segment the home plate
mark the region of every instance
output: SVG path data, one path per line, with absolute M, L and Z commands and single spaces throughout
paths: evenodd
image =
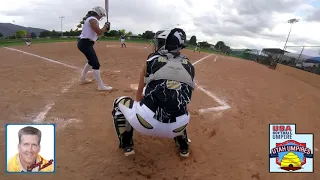
M 138 84 L 130 84 L 130 88 L 136 90 L 138 90 Z

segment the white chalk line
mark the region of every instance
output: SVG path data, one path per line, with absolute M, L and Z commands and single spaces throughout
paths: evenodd
M 62 65 L 66 67 L 73 68 L 71 69 L 76 69 L 78 71 L 82 71 L 82 68 L 81 68 L 71 65 L 64 63 L 48 58 L 34 54 L 30 53 L 20 50 L 12 48 L 7 47 L 3 47 L 9 50 L 15 51 L 25 54 L 39 58 L 50 62 Z M 118 70 L 114 71 L 111 72 L 121 72 Z M 93 71 L 89 71 L 90 74 Z
M 39 123 L 43 122 L 43 121 L 45 118 L 47 114 L 50 110 L 55 104 L 54 102 L 49 102 L 38 115 L 33 121 L 34 122 Z
M 52 63 L 54 63 L 62 65 L 66 67 L 67 67 L 81 71 L 82 69 L 75 66 L 69 65 L 55 60 L 37 55 L 23 51 L 11 48 L 5 47 L 3 47 L 9 50 L 16 51 L 25 54 L 40 58 L 48 61 Z M 37 116 L 32 121 L 36 123 L 43 123 L 48 113 L 53 107 L 55 104 L 55 102 L 51 101 L 50 100 L 47 104 Z M 74 85 L 75 81 L 68 83 L 67 85 L 63 87 L 60 91 L 62 94 L 65 93 Z M 119 71 L 114 71 L 117 72 L 121 72 Z M 62 118 L 58 118 L 56 119 L 60 119 Z M 72 122 L 71 120 L 70 122 Z
M 33 122 L 42 123 L 43 123 L 45 118 L 46 118 L 46 116 L 51 109 L 52 109 L 55 104 L 55 102 L 51 101 L 43 108 L 43 109 L 39 114 L 33 121 Z M 65 93 L 73 86 L 74 82 L 74 81 L 67 84 L 67 85 L 63 87 L 60 91 L 62 94 Z M 57 96 L 59 96 L 58 94 Z
M 3 47 L 9 50 L 15 51 L 25 54 L 40 58 L 50 62 L 62 65 L 66 67 L 72 68 L 73 69 L 80 70 L 82 69 L 71 65 L 66 64 L 52 59 L 44 57 L 30 53 L 16 49 L 5 47 Z
M 191 64 L 194 65 L 195 65 L 200 62 L 204 60 L 213 55 L 214 54 L 210 54 L 210 55 L 204 57 L 200 59 L 193 63 Z
M 208 112 L 217 111 L 215 112 L 226 110 L 230 108 L 231 108 L 227 103 L 216 96 L 216 95 L 209 91 L 205 89 L 201 86 L 196 83 L 195 82 L 196 87 L 210 97 L 216 101 L 216 102 L 221 105 L 217 107 L 214 107 L 202 109 L 199 110 L 200 113 L 204 113 Z M 197 62 L 192 63 L 192 65 L 195 65 L 200 62 L 212 56 L 214 54 L 210 54 L 210 55 L 204 57 L 196 61 Z M 216 56 L 214 60 L 215 61 L 217 60 L 218 56 Z

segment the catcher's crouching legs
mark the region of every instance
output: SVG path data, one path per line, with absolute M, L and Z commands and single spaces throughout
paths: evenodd
M 119 139 L 119 148 L 122 148 L 126 157 L 130 155 L 135 154 L 133 147 L 134 146 L 133 139 L 133 129 L 132 127 L 126 119 L 122 112 L 120 111 L 118 107 L 119 103 L 125 104 L 132 107 L 133 105 L 134 100 L 129 97 L 123 96 L 121 97 L 116 99 L 113 103 L 113 110 L 112 112 L 114 127 L 116 131 L 117 135 Z
M 185 129 L 183 132 L 183 134 L 174 138 L 175 142 L 177 147 L 179 147 L 180 156 L 183 157 L 188 157 L 189 155 L 189 145 L 190 141 L 187 134 L 187 130 Z

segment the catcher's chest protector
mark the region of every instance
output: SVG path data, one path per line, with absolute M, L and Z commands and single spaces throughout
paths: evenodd
M 171 80 L 179 82 L 188 84 L 190 86 L 194 89 L 195 84 L 191 76 L 183 66 L 183 64 L 187 64 L 189 62 L 188 61 L 184 56 L 180 55 L 174 58 L 172 54 L 168 53 L 165 58 L 164 56 L 158 57 L 158 61 L 162 62 L 166 62 L 166 65 L 165 65 L 153 74 L 150 74 L 149 77 L 145 77 L 145 83 L 147 84 L 152 81 L 155 80 L 165 79 L 166 80 Z

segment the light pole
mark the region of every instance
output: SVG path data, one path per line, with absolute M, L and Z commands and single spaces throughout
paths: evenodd
M 17 39 L 17 36 L 15 31 L 15 39 Z M 13 20 L 13 24 L 15 24 L 15 20 Z
M 63 16 L 58 17 L 61 19 L 61 39 L 63 37 L 62 24 L 62 20 L 66 17 Z
M 289 20 L 288 19 L 288 23 L 290 23 L 290 28 L 285 44 L 283 50 L 284 51 L 286 50 L 287 46 L 286 47 L 290 34 L 291 34 L 292 26 L 293 24 L 299 22 L 299 19 L 294 18 Z M 283 51 L 283 55 L 281 57 L 280 62 L 282 62 L 282 57 L 284 56 L 284 52 Z

